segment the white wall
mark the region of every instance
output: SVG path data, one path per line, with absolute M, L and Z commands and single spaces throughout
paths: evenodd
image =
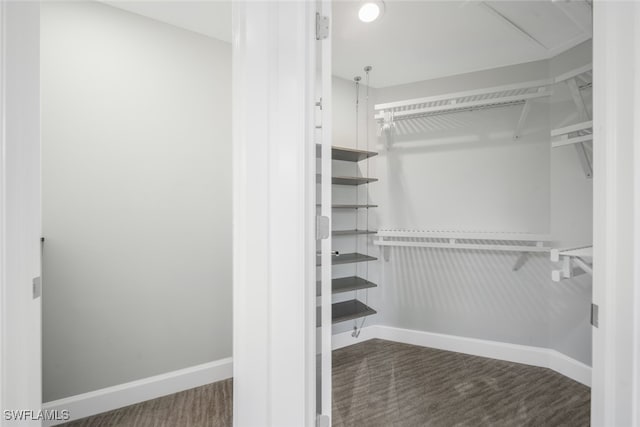
M 512 137 L 522 107 L 511 107 L 439 116 L 399 124 L 397 140 L 388 152 L 373 131 L 368 147 L 381 153 L 370 162 L 371 175 L 381 181 L 371 185 L 371 198 L 381 206 L 372 212 L 376 227 L 424 230 L 490 231 L 533 233 L 550 233 L 562 243 L 591 241 L 591 183 L 582 176 L 575 152 L 551 151 L 549 129 L 570 118 L 574 111 L 564 95 L 536 102 L 525 124 L 523 137 L 515 142 Z M 512 271 L 519 254 L 509 253 L 408 248 L 392 248 L 389 263 L 381 260 L 370 265 L 380 286 L 369 292 L 380 314 L 366 322 L 404 328 L 555 349 L 589 365 L 591 334 L 588 306 L 591 298 L 590 279 L 586 276 L 558 283 L 550 281 L 552 265 L 547 255 L 532 255 L 519 271 Z M 458 91 L 548 78 L 551 72 L 565 71 L 590 62 L 590 47 L 585 43 L 551 61 L 541 61 L 411 84 L 374 90 L 375 104 Z M 334 144 L 341 145 L 355 134 L 355 119 L 347 114 L 353 107 L 353 85 L 335 78 L 334 93 L 334 105 Z M 586 210 L 590 213 L 569 224 L 568 220 Z M 344 221 L 336 212 L 334 225 Z
M 76 2 L 72 3 L 44 3 L 42 13 L 43 226 L 45 238 L 44 293 L 44 402 L 231 356 L 231 142 L 230 45 L 98 3 Z

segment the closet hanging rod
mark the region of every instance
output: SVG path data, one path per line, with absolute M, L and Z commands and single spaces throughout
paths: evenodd
M 391 238 L 395 237 L 399 238 L 404 237 L 422 238 L 445 239 L 483 240 L 513 241 L 544 242 L 548 242 L 552 240 L 551 235 L 547 234 L 522 233 L 518 232 L 496 232 L 474 231 L 457 231 L 435 230 L 404 230 L 380 229 L 375 236 L 380 237 Z
M 456 249 L 497 251 L 516 252 L 550 252 L 551 247 L 547 246 L 527 245 L 491 244 L 459 243 L 452 238 L 453 242 L 412 241 L 384 240 L 377 240 L 373 243 L 378 246 L 401 247 L 439 248 L 442 249 Z
M 548 252 L 552 249 L 550 245 L 551 237 L 546 234 L 479 232 L 435 231 L 403 230 L 381 230 L 376 235 L 375 245 L 383 247 L 411 247 L 489 251 L 518 252 L 528 253 L 533 252 Z M 388 253 L 384 253 L 384 258 L 388 260 Z

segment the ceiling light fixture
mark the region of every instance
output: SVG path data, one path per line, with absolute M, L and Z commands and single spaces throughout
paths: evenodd
M 359 19 L 363 22 L 368 23 L 372 22 L 379 18 L 384 12 L 384 2 L 381 0 L 376 1 L 364 1 L 360 7 L 358 14 Z

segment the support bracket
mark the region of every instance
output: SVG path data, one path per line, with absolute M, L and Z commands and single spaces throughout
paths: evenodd
M 578 116 L 581 121 L 585 121 L 590 120 L 590 118 L 575 77 L 569 79 L 566 81 L 572 98 L 576 106 L 578 112 Z M 580 142 L 575 145 L 578 156 L 586 177 L 591 179 L 593 176 L 593 169 L 591 161 L 584 146 L 585 142 Z
M 514 140 L 518 140 L 521 136 L 522 129 L 526 120 L 527 117 L 530 112 L 531 108 L 531 100 L 527 100 L 524 104 L 517 124 L 516 127 L 513 138 Z
M 388 262 L 390 258 L 390 247 L 388 246 L 383 246 L 381 247 L 383 258 L 386 261 L 384 262 Z
M 512 271 L 519 271 L 529 258 L 529 253 L 525 252 L 522 252 L 517 259 L 512 269 Z
M 383 118 L 382 123 L 380 127 L 381 130 L 384 135 L 385 141 L 385 146 L 387 150 L 390 149 L 391 145 L 394 142 L 396 125 L 394 122 L 393 111 L 382 111 Z

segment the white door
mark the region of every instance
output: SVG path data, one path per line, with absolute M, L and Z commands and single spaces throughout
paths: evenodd
M 1 79 L 0 98 L 1 171 L 0 180 L 1 257 L 0 261 L 1 311 L 1 381 L 0 398 L 2 406 L 1 425 L 40 425 L 39 414 L 41 407 L 41 308 L 39 279 L 41 250 L 40 181 L 40 101 L 39 78 L 40 7 L 38 2 L 3 1 L 0 4 Z

